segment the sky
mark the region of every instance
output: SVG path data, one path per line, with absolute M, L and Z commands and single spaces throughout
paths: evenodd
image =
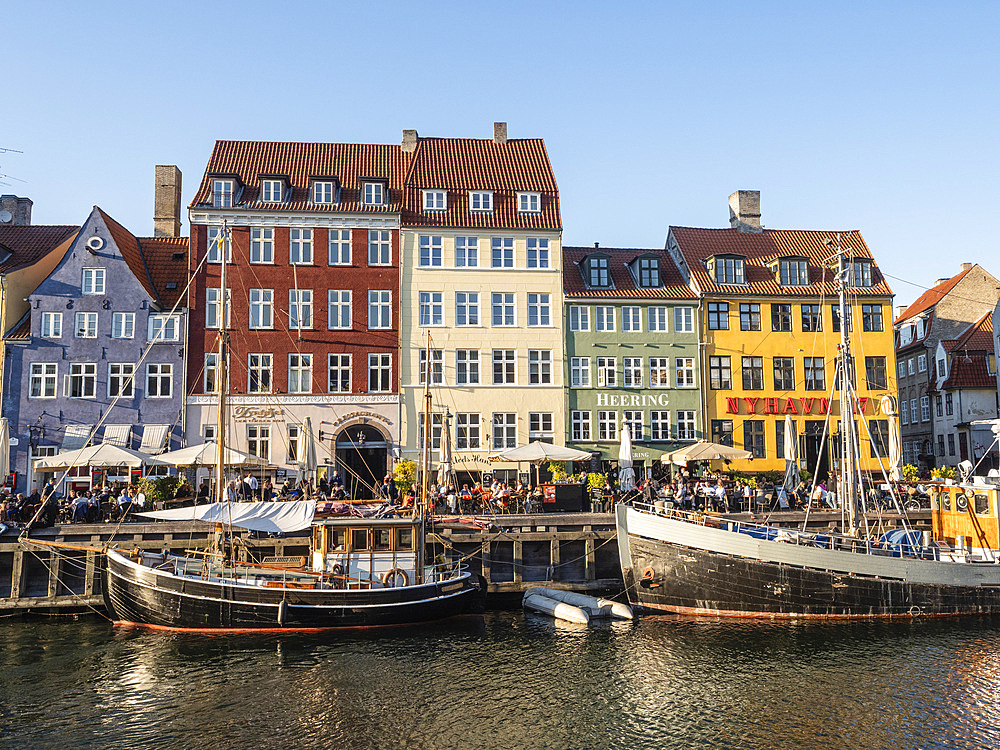
M 969 260 L 1000 276 L 1000 244 L 994 226 L 1000 193 L 1000 107 L 995 32 L 1000 25 L 1000 3 L 546 2 L 215 2 L 113 3 L 20 2 L 2 10 L 0 150 L 0 191 L 31 197 L 35 224 L 81 224 L 96 203 L 139 236 L 152 233 L 154 165 L 177 164 L 183 172 L 183 202 L 190 202 L 216 139 L 399 143 L 403 128 L 428 136 L 491 137 L 493 121 L 507 121 L 509 137 L 544 137 L 560 190 L 564 244 L 662 248 L 669 225 L 728 227 L 728 195 L 738 189 L 760 189 L 763 225 L 774 229 L 860 229 L 902 305 Z

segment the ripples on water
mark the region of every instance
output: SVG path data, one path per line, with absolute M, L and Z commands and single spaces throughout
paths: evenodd
M 1000 620 L 975 620 L 847 624 L 758 623 L 647 617 L 638 622 L 586 627 L 554 625 L 552 621 L 515 612 L 495 612 L 484 618 L 420 630 L 334 637 L 195 637 L 112 628 L 99 619 L 0 622 L 0 748 L 241 748 L 629 748 L 998 748 L 1000 739 Z

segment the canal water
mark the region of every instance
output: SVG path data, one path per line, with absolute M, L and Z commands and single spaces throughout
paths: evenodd
M 892 623 L 767 623 L 647 617 L 638 622 L 586 627 L 556 625 L 545 618 L 504 611 L 474 620 L 416 630 L 332 637 L 198 637 L 111 628 L 103 619 L 0 620 L 0 748 L 244 749 L 375 748 L 882 748 L 1000 748 L 1000 621 L 978 619 Z

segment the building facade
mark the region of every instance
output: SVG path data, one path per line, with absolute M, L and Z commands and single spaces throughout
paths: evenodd
M 989 469 L 998 468 L 998 451 L 990 425 L 976 422 L 998 419 L 997 380 L 997 365 L 994 347 L 992 313 L 988 312 L 954 339 L 941 340 L 938 344 L 934 359 L 935 385 L 932 393 L 935 429 L 935 450 L 938 466 L 956 466 L 959 462 L 968 460 L 979 467 L 976 473 L 984 475 Z
M 696 295 L 683 280 L 669 254 L 663 250 L 603 248 L 564 247 L 563 278 L 565 305 L 565 359 L 567 371 L 567 443 L 578 449 L 591 451 L 604 470 L 618 458 L 622 425 L 628 424 L 632 438 L 636 475 L 640 478 L 662 458 L 663 454 L 703 437 L 701 393 L 702 372 L 699 362 L 699 310 Z
M 741 190 L 730 196 L 730 229 L 670 228 L 666 246 L 685 279 L 699 295 L 706 432 L 710 441 L 742 447 L 753 454 L 753 459 L 734 461 L 731 468 L 746 471 L 783 470 L 785 415 L 792 416 L 801 466 L 823 478 L 837 465 L 832 449 L 837 440 L 822 439 L 828 416 L 832 434 L 839 434 L 839 390 L 834 377 L 839 345 L 841 321 L 833 270 L 826 262 L 836 251 L 837 232 L 763 229 L 760 223 L 760 192 Z M 892 329 L 889 323 L 892 295 L 859 231 L 838 233 L 850 256 L 849 323 L 859 410 L 866 416 L 874 438 L 861 429 L 863 469 L 878 470 L 878 457 L 888 454 L 888 421 L 880 412 L 880 398 L 895 391 Z
M 951 426 L 938 430 L 935 425 L 936 404 L 936 355 L 940 341 L 956 338 L 968 327 L 993 308 L 997 301 L 1000 282 L 979 265 L 963 262 L 959 275 L 940 280 L 898 315 L 894 323 L 902 449 L 904 461 L 924 471 L 939 465 L 938 434 L 947 442 L 949 433 L 955 440 L 955 433 Z
M 54 269 L 29 296 L 30 311 L 8 339 L 6 363 L 10 381 L 21 385 L 20 396 L 5 399 L 4 406 L 12 438 L 12 469 L 18 473 L 17 492 L 37 486 L 40 478 L 33 473 L 33 459 L 101 441 L 152 453 L 180 447 L 183 427 L 186 311 L 182 298 L 187 278 L 187 237 L 137 237 L 96 206 Z M 90 476 L 80 473 L 79 484 L 89 484 Z
M 400 218 L 405 160 L 400 146 L 357 144 L 218 141 L 189 211 L 192 239 L 192 326 L 187 431 L 190 444 L 214 438 L 217 420 L 218 340 L 223 321 L 221 284 L 223 224 L 230 231 L 226 284 L 231 305 L 224 328 L 229 332 L 230 446 L 266 459 L 276 480 L 296 477 L 300 446 L 309 419 L 322 473 L 336 467 L 356 497 L 371 496 L 387 470 L 400 442 L 398 379 Z
M 561 295 L 561 223 L 557 185 L 541 139 L 507 139 L 505 123 L 495 123 L 493 139 L 420 138 L 415 131 L 404 131 L 403 150 L 410 155 L 402 227 L 400 374 L 403 403 L 403 457 L 419 462 L 423 433 L 424 381 L 429 365 L 433 404 L 432 459 L 436 468 L 445 431 L 453 449 L 452 462 L 461 479 L 470 479 L 484 472 L 513 472 L 517 465 L 488 462 L 489 454 L 534 440 L 564 443 L 564 420 Z

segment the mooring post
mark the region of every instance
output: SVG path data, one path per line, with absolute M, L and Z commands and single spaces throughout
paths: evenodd
M 12 573 L 10 599 L 15 600 L 20 598 L 23 585 L 23 581 L 24 571 L 23 566 L 24 552 L 23 548 L 19 546 L 13 553 Z
M 54 598 L 57 596 L 59 587 L 59 580 L 61 556 L 55 553 L 55 551 L 50 551 L 48 563 L 48 598 Z
M 482 571 L 482 576 L 486 579 L 487 584 L 491 584 L 491 567 L 490 544 L 489 540 L 483 540 L 481 547 Z
M 521 584 L 523 579 L 523 543 L 520 541 L 513 541 L 513 579 L 515 584 Z
M 550 571 L 550 581 L 556 581 L 561 580 L 558 571 L 560 564 L 560 543 L 557 537 L 550 541 L 550 561 L 549 565 Z

